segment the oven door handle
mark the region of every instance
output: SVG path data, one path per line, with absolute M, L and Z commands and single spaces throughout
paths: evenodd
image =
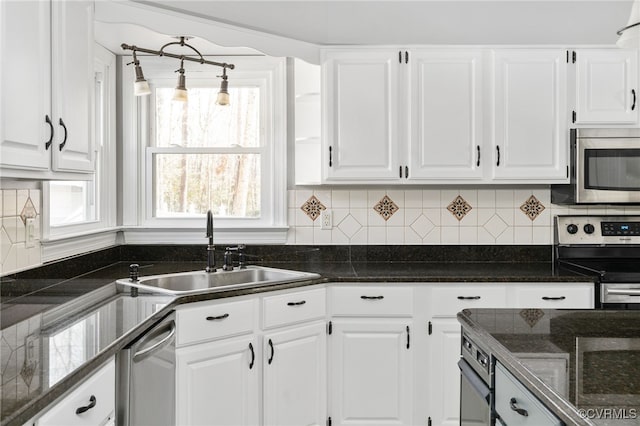
M 612 289 L 609 288 L 605 289 L 607 295 L 613 295 L 632 296 L 640 296 L 640 289 L 636 288 L 618 289 Z
M 489 404 L 491 391 L 484 381 L 472 368 L 463 358 L 458 361 L 458 365 L 461 372 L 462 377 L 469 382 L 469 383 L 479 396 Z

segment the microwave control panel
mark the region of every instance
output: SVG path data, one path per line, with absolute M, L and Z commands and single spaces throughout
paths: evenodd
M 640 244 L 640 216 L 585 216 L 556 216 L 555 221 L 555 242 L 560 245 L 589 244 L 601 245 L 604 244 Z

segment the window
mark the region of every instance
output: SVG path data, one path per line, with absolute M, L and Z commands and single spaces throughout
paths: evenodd
M 284 60 L 264 57 L 233 58 L 226 61 L 236 63 L 236 69 L 229 73 L 230 106 L 220 106 L 215 103 L 221 81 L 214 76 L 221 70 L 192 63 L 185 73 L 188 92 L 188 102 L 176 102 L 172 100 L 176 79 L 170 64 L 165 58 L 141 58 L 145 74 L 152 88 L 152 96 L 146 101 L 141 101 L 143 122 L 140 127 L 151 129 L 146 139 L 144 165 L 145 175 L 144 190 L 144 224 L 148 227 L 203 227 L 206 211 L 212 210 L 217 228 L 251 229 L 282 226 L 286 223 L 286 161 Z

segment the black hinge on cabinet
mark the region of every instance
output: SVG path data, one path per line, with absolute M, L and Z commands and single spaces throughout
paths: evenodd
M 329 146 L 329 167 L 332 167 L 332 146 Z
M 329 417 L 327 419 L 326 425 L 327 423 L 327 426 L 331 426 L 332 424 L 332 419 L 333 418 Z
M 327 334 L 330 335 L 332 334 L 332 323 L 330 320 L 327 325 Z
M 577 119 L 577 115 L 575 110 L 573 111 L 572 112 L 572 122 L 575 123 Z
M 576 51 L 572 51 L 572 63 L 576 63 L 577 58 L 577 54 Z
M 427 425 L 430 426 L 432 426 L 432 421 L 431 417 L 428 417 Z
M 432 323 L 430 320 L 428 323 L 428 334 L 431 335 L 432 333 Z

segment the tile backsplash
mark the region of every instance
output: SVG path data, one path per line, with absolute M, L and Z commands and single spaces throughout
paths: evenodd
M 297 189 L 288 191 L 288 244 L 356 244 L 457 245 L 513 244 L 536 245 L 553 245 L 553 216 L 566 214 L 640 214 L 639 207 L 573 206 L 551 205 L 549 187 L 523 189 L 477 189 L 473 188 L 451 189 L 368 190 L 364 189 Z M 322 213 L 331 213 L 332 229 L 322 229 Z
M 0 274 L 5 274 L 39 265 L 41 264 L 40 226 L 41 202 L 41 191 L 34 189 L 2 189 L 0 193 Z M 29 218 L 34 220 L 34 242 L 32 247 L 27 247 L 26 240 L 26 222 Z

